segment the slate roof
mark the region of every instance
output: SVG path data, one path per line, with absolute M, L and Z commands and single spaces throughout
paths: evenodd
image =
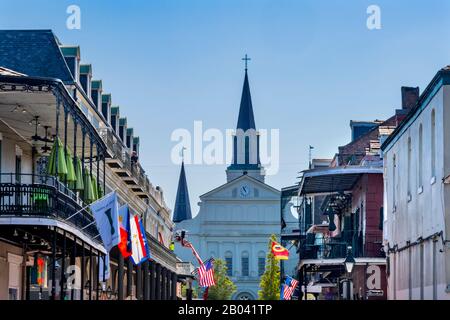
M 59 79 L 66 83 L 73 83 L 74 81 L 59 47 L 59 41 L 51 30 L 0 30 L 0 65 L 32 77 L 45 77 Z
M 242 94 L 241 99 L 239 114 L 237 126 L 237 129 L 241 129 L 245 131 L 249 129 L 256 129 L 253 111 L 249 84 L 247 70 L 245 70 L 245 75 Z
M 188 220 L 192 219 L 191 209 L 190 205 L 188 189 L 187 184 L 184 167 L 184 163 L 183 161 L 181 168 L 176 199 L 175 205 L 174 209 L 173 222 L 177 223 L 184 220 Z

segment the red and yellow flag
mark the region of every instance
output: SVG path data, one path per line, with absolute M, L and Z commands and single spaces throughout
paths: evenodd
M 289 251 L 278 243 L 274 241 L 272 243 L 272 252 L 276 260 L 287 260 L 289 257 Z

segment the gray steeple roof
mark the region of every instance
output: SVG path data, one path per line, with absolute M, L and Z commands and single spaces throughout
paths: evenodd
M 237 129 L 241 129 L 245 131 L 249 129 L 256 129 L 253 111 L 249 84 L 247 70 L 246 68 L 241 100 L 238 120 L 237 125 Z
M 182 162 L 181 170 L 179 180 L 178 187 L 175 204 L 173 218 L 173 222 L 177 223 L 186 220 L 192 219 L 191 209 L 190 205 L 189 196 L 184 166 L 184 162 Z

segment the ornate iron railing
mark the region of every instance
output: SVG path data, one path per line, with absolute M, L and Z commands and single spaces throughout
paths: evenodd
M 386 257 L 383 251 L 382 236 L 374 235 L 367 235 L 364 238 L 356 237 L 350 241 L 346 241 L 341 238 L 314 238 L 314 234 L 307 234 L 305 238 L 301 240 L 300 247 L 300 255 L 301 259 L 322 259 L 345 258 L 347 254 L 347 247 L 352 246 L 352 253 L 354 257 Z
M 79 202 L 78 197 L 53 177 L 49 176 L 27 175 L 21 175 L 17 176 L 14 174 L 9 175 L 1 174 L 2 180 L 0 184 L 0 217 L 15 217 L 48 218 L 57 219 L 65 222 L 81 230 L 88 235 L 100 242 L 97 229 L 94 222 L 94 218 L 88 210 L 83 208 L 83 204 Z M 5 177 L 11 177 L 9 182 Z M 16 179 L 20 176 L 20 180 Z

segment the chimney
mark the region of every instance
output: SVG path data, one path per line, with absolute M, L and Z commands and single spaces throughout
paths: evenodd
M 402 109 L 410 109 L 414 107 L 418 101 L 419 99 L 419 87 L 401 87 L 402 101 Z

